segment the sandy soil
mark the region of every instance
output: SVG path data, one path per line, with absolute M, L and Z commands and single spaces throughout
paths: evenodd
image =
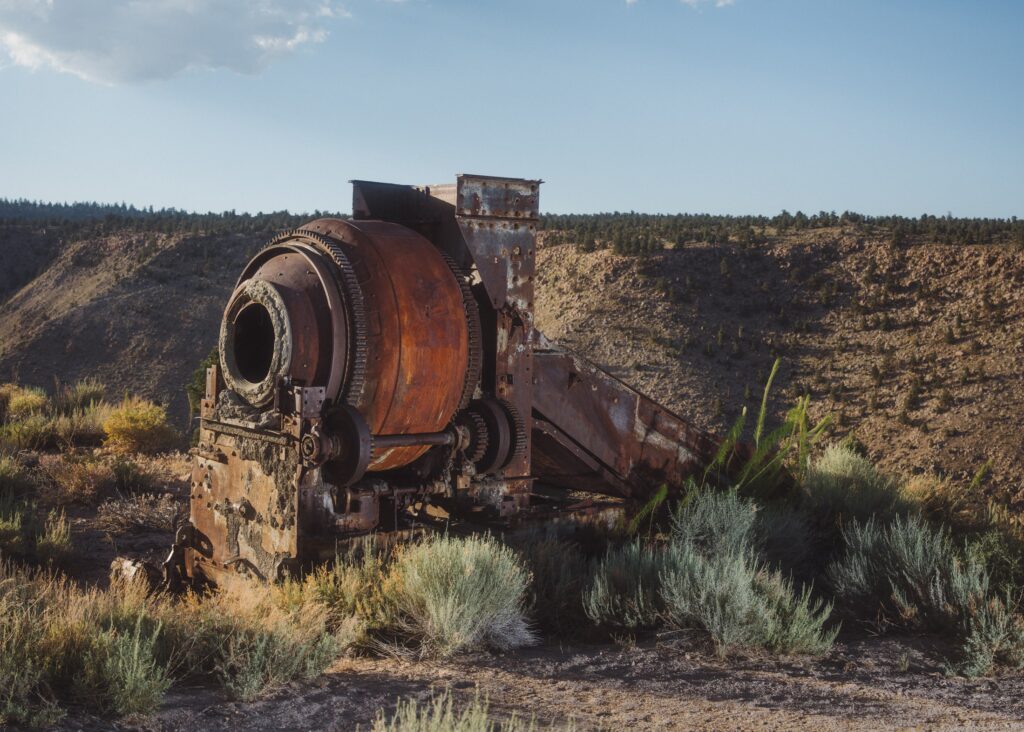
M 675 636 L 628 645 L 561 647 L 549 645 L 501 656 L 478 656 L 443 662 L 356 658 L 340 661 L 330 673 L 314 682 L 290 685 L 266 699 L 251 703 L 227 702 L 220 693 L 204 688 L 175 688 L 153 718 L 115 724 L 85 717 L 68 718 L 61 729 L 219 730 L 367 730 L 380 709 L 390 710 L 398 697 L 425 700 L 448 687 L 462 701 L 479 691 L 490 699 L 492 711 L 499 715 L 535 716 L 540 727 L 559 727 L 572 718 L 579 730 L 814 730 L 1024 730 L 1024 674 L 977 680 L 946 677 L 939 661 L 943 650 L 917 638 L 862 638 L 843 640 L 822 660 L 734 657 L 721 662 L 692 639 Z

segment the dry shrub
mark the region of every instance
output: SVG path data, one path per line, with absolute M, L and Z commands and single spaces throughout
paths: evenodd
M 340 648 L 338 641 L 328 628 L 329 611 L 298 583 L 290 582 L 275 586 L 240 581 L 207 597 L 190 596 L 177 607 L 173 626 L 170 630 L 172 645 L 179 650 L 179 668 L 191 675 L 212 676 L 234 697 L 248 701 L 291 680 L 315 677 L 323 672 L 338 655 Z
M 108 590 L 80 590 L 65 579 L 12 567 L 0 564 L 0 723 L 50 724 L 62 715 L 61 706 L 74 701 L 94 710 L 122 714 L 146 712 L 155 707 L 169 683 L 159 641 L 162 634 L 162 617 L 169 614 L 169 602 L 161 596 L 149 596 L 144 583 L 113 582 Z
M 118 452 L 131 453 L 153 453 L 171 450 L 178 442 L 178 437 L 174 431 L 167 423 L 167 414 L 164 408 L 150 401 L 135 397 L 129 397 L 113 409 L 102 425 L 107 437 L 105 445 Z
M 40 470 L 47 480 L 42 491 L 43 498 L 52 505 L 62 505 L 70 503 L 93 505 L 115 486 L 115 476 L 111 465 L 105 460 L 89 455 L 62 454 L 40 456 Z
M 116 534 L 120 534 L 138 530 L 173 532 L 183 512 L 183 506 L 171 495 L 138 494 L 122 498 L 109 499 L 99 506 L 94 524 L 99 529 Z
M 505 650 L 535 643 L 535 635 L 527 625 L 524 610 L 531 577 L 513 550 L 490 537 L 457 538 L 441 535 L 398 550 L 387 578 L 387 592 L 396 607 L 396 627 L 418 644 L 422 654 L 446 657 L 464 650 L 487 648 Z

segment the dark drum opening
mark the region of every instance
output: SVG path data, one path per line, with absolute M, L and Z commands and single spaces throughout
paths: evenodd
M 275 331 L 269 312 L 263 305 L 254 302 L 245 306 L 238 315 L 235 321 L 233 349 L 236 363 L 240 374 L 244 379 L 252 383 L 260 383 L 269 375 L 275 344 Z

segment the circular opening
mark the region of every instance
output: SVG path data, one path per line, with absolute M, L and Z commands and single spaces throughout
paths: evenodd
M 275 344 L 275 330 L 268 310 L 261 304 L 253 302 L 245 306 L 239 313 L 234 322 L 233 352 L 239 373 L 246 380 L 252 383 L 262 382 L 268 376 L 272 362 Z

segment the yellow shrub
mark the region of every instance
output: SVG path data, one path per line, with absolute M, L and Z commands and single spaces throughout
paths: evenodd
M 6 414 L 8 421 L 13 421 L 44 412 L 48 406 L 48 398 L 43 390 L 36 388 L 17 388 L 10 396 L 7 403 Z
M 119 452 L 135 452 L 154 453 L 172 449 L 179 439 L 174 431 L 167 423 L 167 416 L 164 408 L 149 401 L 135 397 L 131 397 L 126 399 L 112 411 L 102 425 L 107 437 L 105 445 Z

